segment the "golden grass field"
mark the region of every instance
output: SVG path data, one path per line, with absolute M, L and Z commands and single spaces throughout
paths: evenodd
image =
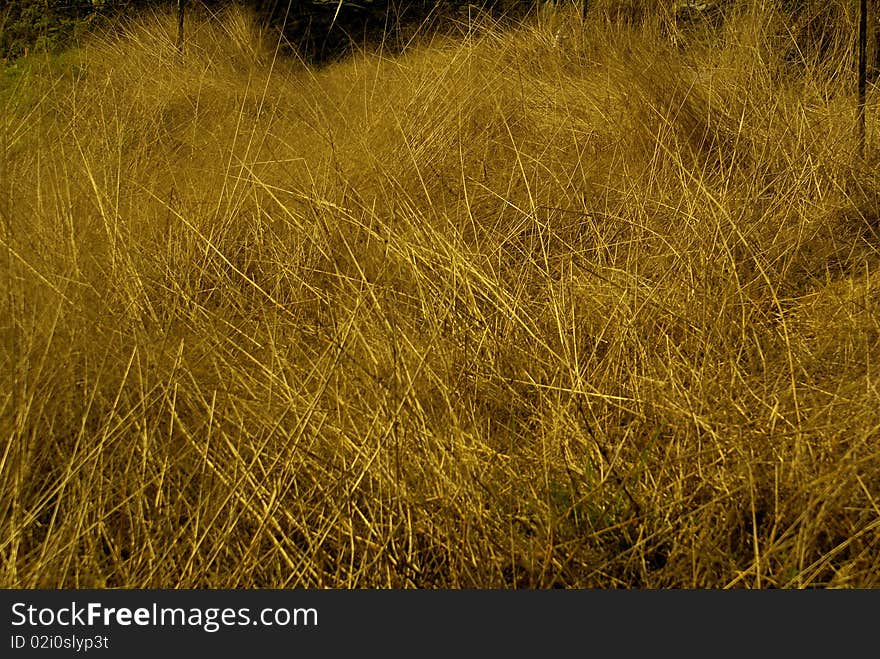
M 879 587 L 880 581 L 880 188 L 877 86 L 868 88 L 868 149 L 858 156 L 853 15 L 843 12 L 825 58 L 800 47 L 786 17 L 767 2 L 740 2 L 721 27 L 676 27 L 663 18 L 627 21 L 604 0 L 584 19 L 562 7 L 505 30 L 483 17 L 458 36 L 424 38 L 397 55 L 371 48 L 318 70 L 276 51 L 276 39 L 243 10 L 188 17 L 186 53 L 176 53 L 174 16 L 145 15 L 58 57 L 34 56 L 7 66 L 0 89 L 0 306 L 0 585 L 7 588 L 547 588 L 552 587 L 721 588 Z

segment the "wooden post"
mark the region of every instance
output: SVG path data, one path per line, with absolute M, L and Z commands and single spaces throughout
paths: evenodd
M 867 78 L 866 74 L 867 64 L 867 0 L 860 0 L 859 36 L 858 47 L 858 124 L 860 156 L 865 157 L 866 128 L 865 124 L 866 86 Z
M 177 46 L 178 52 L 182 53 L 184 44 L 184 21 L 186 0 L 177 0 L 178 33 L 177 36 Z

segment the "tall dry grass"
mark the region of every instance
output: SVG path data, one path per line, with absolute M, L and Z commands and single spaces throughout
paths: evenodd
M 0 418 L 0 583 L 7 587 L 864 587 L 880 585 L 879 217 L 880 176 L 857 156 L 854 83 L 845 14 L 837 28 L 842 46 L 821 58 L 805 55 L 780 11 L 757 2 L 737 4 L 722 25 L 690 29 L 650 20 L 632 21 L 563 9 L 503 32 L 485 20 L 460 39 L 437 38 L 394 58 L 372 51 L 317 71 L 276 55 L 274 41 L 242 10 L 192 18 L 185 57 L 176 53 L 174 17 L 142 18 L 60 60 L 23 62 L 6 72 L 2 88 Z M 869 93 L 869 159 L 877 154 L 877 88 Z

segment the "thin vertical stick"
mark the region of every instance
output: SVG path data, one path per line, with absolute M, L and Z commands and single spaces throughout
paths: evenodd
M 177 50 L 182 53 L 184 44 L 184 21 L 186 0 L 177 0 L 178 31 L 177 38 Z
M 867 0 L 860 0 L 859 40 L 858 47 L 858 122 L 860 155 L 864 158 L 865 154 L 866 128 L 865 123 L 866 87 L 867 75 L 866 77 L 867 63 Z
M 876 83 L 880 78 L 880 4 L 875 0 L 872 4 L 873 9 L 874 33 L 874 70 L 872 73 L 872 81 Z

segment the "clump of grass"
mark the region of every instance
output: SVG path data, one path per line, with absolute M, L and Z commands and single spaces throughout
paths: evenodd
M 865 587 L 877 585 L 878 409 L 878 177 L 856 154 L 854 92 L 842 67 L 795 66 L 785 56 L 785 17 L 742 2 L 721 25 L 687 43 L 653 24 L 564 9 L 505 31 L 484 23 L 461 38 L 428 40 L 395 57 L 369 51 L 319 70 L 277 57 L 272 42 L 242 10 L 194 17 L 183 57 L 175 50 L 173 16 L 146 17 L 82 48 L 75 69 L 34 66 L 5 82 L 0 207 L 3 252 L 0 345 L 2 584 L 8 587 Z

